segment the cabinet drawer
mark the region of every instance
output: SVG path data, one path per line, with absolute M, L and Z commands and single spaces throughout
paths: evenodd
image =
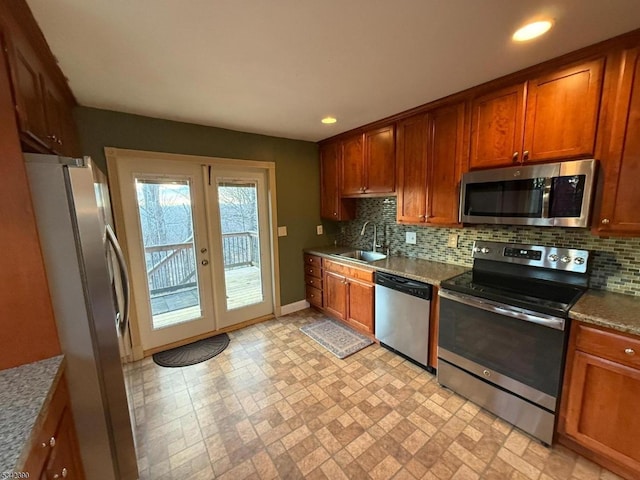
M 309 276 L 319 278 L 323 277 L 322 276 L 322 268 L 311 265 L 305 265 L 304 269 L 305 273 L 305 276 Z
M 47 410 L 45 419 L 41 429 L 34 438 L 34 442 L 31 449 L 25 465 L 25 471 L 34 472 L 39 472 L 43 470 L 45 465 L 46 460 L 52 450 L 51 439 L 55 438 L 54 442 L 57 441 L 56 434 L 62 415 L 64 409 L 68 402 L 68 392 L 65 377 L 62 376 L 54 393 Z
M 305 276 L 305 282 L 307 286 L 313 287 L 317 289 L 322 290 L 322 279 L 320 278 L 315 277 L 306 275 L 308 276 Z
M 320 308 L 323 306 L 322 291 L 316 288 L 306 285 L 306 299 L 310 304 Z
M 342 264 L 327 260 L 324 263 L 324 267 L 326 270 L 352 278 L 362 280 L 368 282 L 373 282 L 373 278 L 374 274 L 373 270 L 367 270 Z
M 304 262 L 306 266 L 310 265 L 318 268 L 318 269 L 322 267 L 322 258 L 318 256 L 309 254 L 305 254 L 304 257 Z
M 620 363 L 631 367 L 640 368 L 640 338 L 626 335 L 621 333 L 590 327 L 583 324 L 578 323 L 576 328 L 578 329 L 576 339 L 576 349 L 588 353 Z

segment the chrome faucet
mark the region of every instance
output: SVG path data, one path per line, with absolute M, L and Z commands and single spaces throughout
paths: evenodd
M 375 223 L 373 223 L 373 234 L 372 251 L 374 252 L 378 251 L 375 249 L 381 245 L 377 245 L 377 227 Z M 366 221 L 363 225 L 360 235 L 362 236 L 365 234 L 365 230 L 368 224 L 372 222 Z

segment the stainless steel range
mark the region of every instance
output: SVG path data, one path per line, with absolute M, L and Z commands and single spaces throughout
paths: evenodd
M 473 270 L 441 283 L 440 293 L 440 319 L 438 349 L 438 382 L 501 417 L 549 445 L 552 441 L 564 366 L 564 359 L 569 328 L 568 312 L 587 288 L 589 252 L 585 250 L 481 241 L 476 241 L 473 250 Z

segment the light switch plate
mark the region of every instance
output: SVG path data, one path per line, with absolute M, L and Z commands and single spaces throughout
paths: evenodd
M 414 244 L 414 246 L 417 242 L 417 239 L 416 232 L 406 232 L 406 243 L 409 244 Z
M 279 226 L 278 229 L 278 236 L 281 237 L 287 236 L 287 227 L 285 226 Z
M 317 235 L 322 235 L 323 233 L 323 225 L 317 225 L 316 229 L 317 231 Z

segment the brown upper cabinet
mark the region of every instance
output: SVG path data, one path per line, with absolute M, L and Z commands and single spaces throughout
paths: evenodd
M 62 75 L 52 58 L 48 57 L 49 52 L 44 39 L 36 36 L 30 28 L 24 28 L 15 21 L 4 25 L 3 36 L 4 47 L 7 51 L 17 120 L 23 145 L 27 151 L 68 155 L 78 155 L 77 135 L 71 112 L 75 102 Z M 14 13 L 22 18 L 31 14 L 20 9 L 29 7 L 21 7 Z
M 398 129 L 397 162 L 398 179 L 397 222 L 402 223 L 425 223 L 435 225 L 454 225 L 458 223 L 459 183 L 465 164 L 465 145 L 464 138 L 465 116 L 465 103 L 459 103 L 454 105 L 441 107 L 424 114 L 419 114 L 399 122 Z
M 341 142 L 342 163 L 341 194 L 346 197 L 389 195 L 395 193 L 395 125 L 390 125 L 347 138 Z
M 604 178 L 599 216 L 594 222 L 597 233 L 606 235 L 614 233 L 629 234 L 640 234 L 640 216 L 637 211 L 640 203 L 640 190 L 637 183 L 640 178 L 640 46 L 623 51 L 615 63 L 615 73 L 612 74 L 615 92 L 613 98 L 610 122 L 611 128 L 611 135 L 608 147 L 605 151 L 601 164 L 601 174 Z
M 589 157 L 594 155 L 596 134 L 604 69 L 604 57 L 560 69 L 525 82 L 510 86 L 475 98 L 472 103 L 472 123 L 469 167 L 473 169 L 506 166 L 528 162 L 542 162 L 552 160 Z
M 321 189 L 321 217 L 327 219 L 341 221 L 355 218 L 355 205 L 354 200 L 344 200 L 341 198 L 340 185 L 340 165 L 341 145 L 337 142 L 325 144 L 320 147 L 320 167 Z

